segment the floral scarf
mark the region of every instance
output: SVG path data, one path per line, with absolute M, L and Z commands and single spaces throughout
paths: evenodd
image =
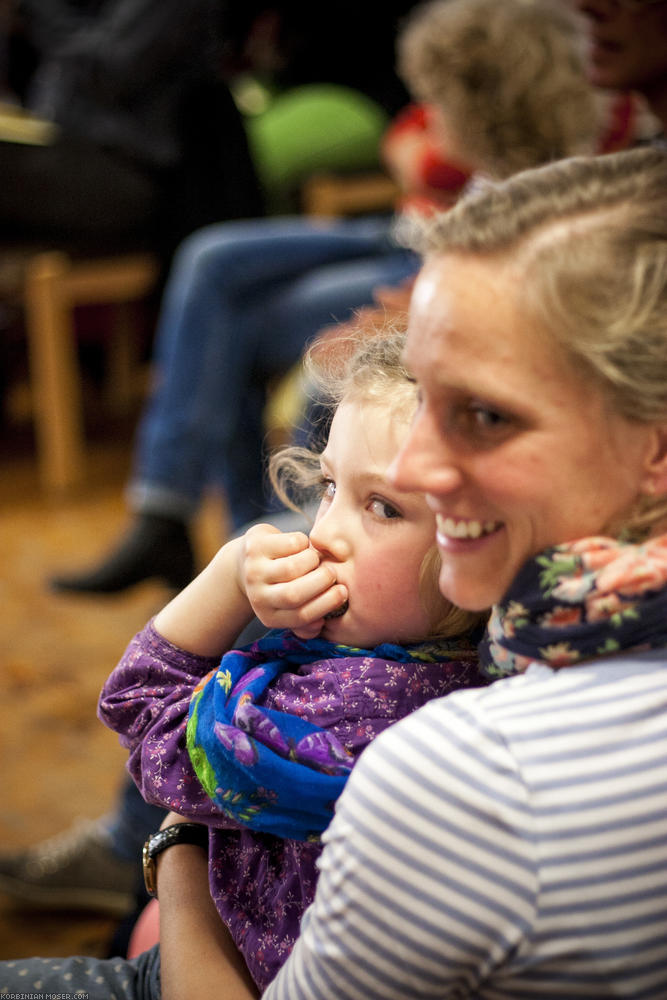
M 301 640 L 290 631 L 272 631 L 249 646 L 226 653 L 219 666 L 200 681 L 191 698 L 186 738 L 190 760 L 204 789 L 224 814 L 248 828 L 291 839 L 316 840 L 332 819 L 335 801 L 341 793 L 355 760 L 333 733 L 295 715 L 264 707 L 262 697 L 275 678 L 284 671 L 298 671 L 300 665 L 336 658 L 379 658 L 385 661 L 434 663 L 477 658 L 469 639 L 404 647 L 387 643 L 370 651 L 334 644 L 321 639 Z
M 537 661 L 559 668 L 629 650 L 659 648 L 667 645 L 667 534 L 640 544 L 630 544 L 603 537 L 593 537 L 552 547 L 528 562 L 519 573 L 502 602 L 493 609 L 486 636 L 479 647 L 482 669 L 493 678 L 524 671 L 530 663 Z

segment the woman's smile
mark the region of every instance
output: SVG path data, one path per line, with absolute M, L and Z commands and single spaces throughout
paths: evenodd
M 502 526 L 500 522 L 492 521 L 483 521 L 472 519 L 463 519 L 450 517 L 436 512 L 436 524 L 439 543 L 446 544 L 457 541 L 476 541 L 492 534 L 499 530 Z

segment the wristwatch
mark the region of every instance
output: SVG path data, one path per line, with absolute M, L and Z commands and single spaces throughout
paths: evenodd
M 144 882 L 147 893 L 153 897 L 157 897 L 157 856 L 166 849 L 177 844 L 190 844 L 208 848 L 209 832 L 206 826 L 195 823 L 176 823 L 154 833 L 145 842 L 142 853 Z

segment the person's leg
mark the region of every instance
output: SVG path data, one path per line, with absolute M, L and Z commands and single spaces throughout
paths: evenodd
M 105 913 L 120 918 L 135 910 L 138 883 L 138 867 L 136 862 L 129 862 L 114 853 L 109 834 L 102 820 L 79 819 L 69 828 L 27 848 L 0 852 L 0 893 L 10 898 L 16 905 L 30 909 L 65 910 L 79 909 Z
M 101 959 L 88 956 L 79 956 L 63 958 L 34 958 L 0 961 L 0 994 L 11 996 L 37 995 L 42 996 L 80 997 L 89 1000 L 109 1000 L 114 997 L 118 1000 L 160 1000 L 161 992 L 159 946 L 155 947 L 131 960 L 120 958 Z
M 386 251 L 388 223 L 384 220 L 348 221 L 325 225 L 298 218 L 258 220 L 207 227 L 186 241 L 177 255 L 165 294 L 156 344 L 157 384 L 141 420 L 129 493 L 132 509 L 189 519 L 196 510 L 204 488 L 210 480 L 211 441 L 225 443 L 229 436 L 220 432 L 237 415 L 237 400 L 244 397 L 249 373 L 260 350 L 270 373 L 284 370 L 294 357 L 294 345 L 301 347 L 306 337 L 316 331 L 320 314 L 328 319 L 332 313 L 312 307 L 302 319 L 298 295 L 294 297 L 289 329 L 271 332 L 271 322 L 264 319 L 274 297 L 301 280 L 301 276 L 341 260 L 351 260 Z
M 94 820 L 79 820 L 68 829 L 28 848 L 0 853 L 0 890 L 18 905 L 56 910 L 77 908 L 109 913 L 115 917 L 128 918 L 144 901 L 141 854 L 143 844 L 149 835 L 159 828 L 165 810 L 145 802 L 130 777 L 125 773 L 112 811 Z

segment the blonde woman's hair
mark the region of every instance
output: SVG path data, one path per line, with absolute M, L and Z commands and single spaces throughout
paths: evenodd
M 456 136 L 463 154 L 469 154 L 471 166 L 496 177 L 508 176 L 517 171 L 566 156 L 592 152 L 599 126 L 600 106 L 592 88 L 585 78 L 581 34 L 574 16 L 560 0 L 437 0 L 417 7 L 404 21 L 397 42 L 397 69 L 415 98 L 439 107 Z
M 409 422 L 417 406 L 417 386 L 401 360 L 406 333 L 387 326 L 371 334 L 366 329 L 337 340 L 333 346 L 315 343 L 306 354 L 305 363 L 314 387 L 316 400 L 328 403 L 332 415 L 343 400 L 375 404 L 387 407 L 393 417 Z M 275 452 L 270 458 L 269 473 L 275 492 L 286 506 L 301 511 L 317 496 L 321 481 L 320 452 L 300 447 L 288 446 Z M 487 615 L 456 608 L 439 591 L 440 558 L 435 543 L 426 554 L 420 571 L 419 590 L 423 606 L 428 613 L 431 626 L 427 639 L 441 639 L 466 633 L 485 622 Z
M 603 156 L 574 158 L 524 172 L 503 182 L 484 184 L 458 202 L 454 208 L 424 224 L 412 244 L 426 254 L 458 253 L 505 256 L 521 279 L 521 304 L 536 328 L 550 336 L 567 352 L 577 371 L 603 390 L 611 410 L 641 424 L 667 421 L 667 150 L 648 147 Z M 667 497 L 652 497 L 640 500 L 616 531 L 637 540 L 661 527 L 667 516 Z

